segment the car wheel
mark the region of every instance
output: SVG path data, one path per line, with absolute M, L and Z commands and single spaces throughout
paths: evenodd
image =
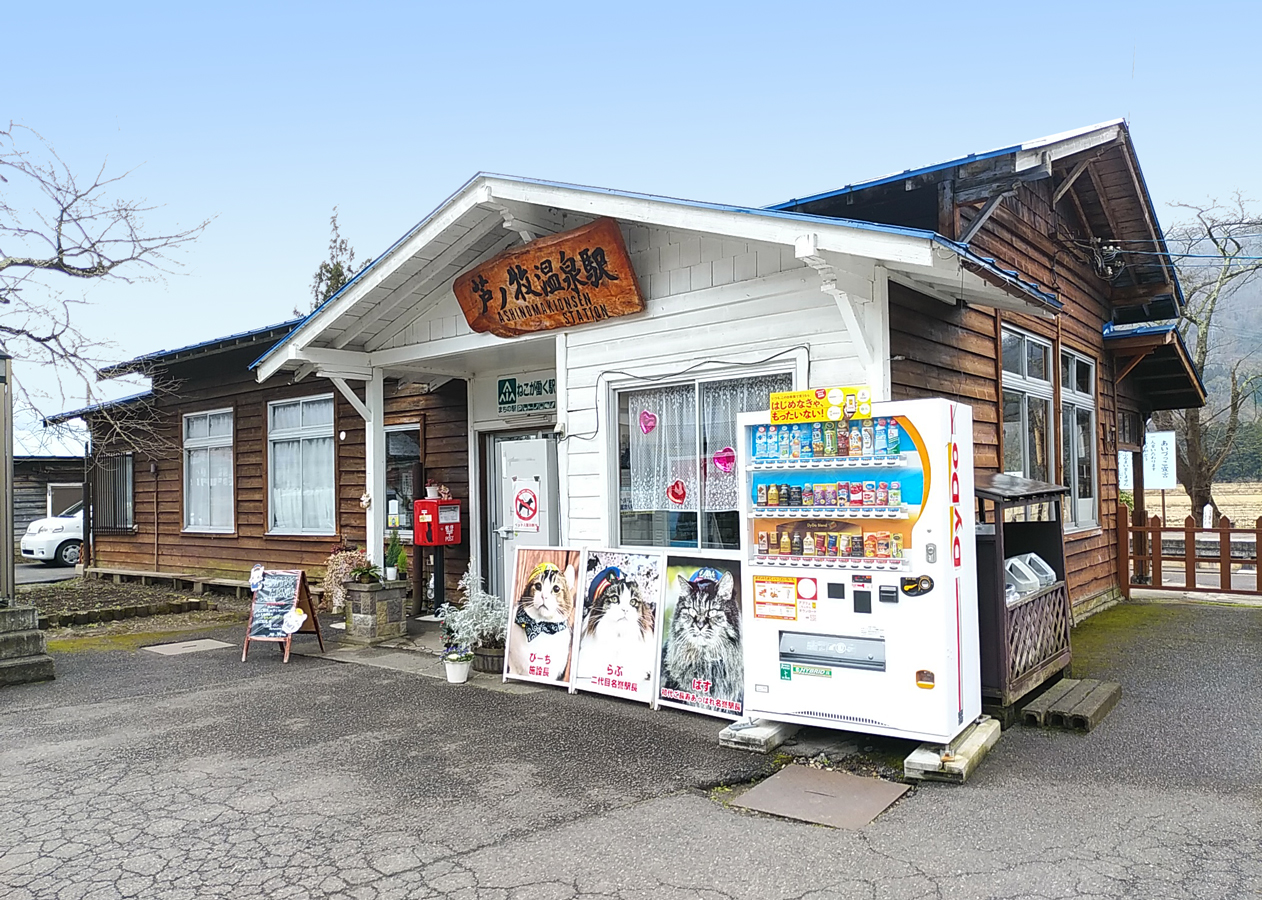
M 81 542 L 75 541 L 66 541 L 58 547 L 55 555 L 56 563 L 62 566 L 71 567 L 77 565 L 80 559 Z

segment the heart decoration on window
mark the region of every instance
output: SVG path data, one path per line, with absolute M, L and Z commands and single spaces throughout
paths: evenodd
M 643 410 L 639 417 L 639 425 L 643 433 L 647 435 L 655 429 L 658 423 L 658 416 L 647 410 Z
M 686 488 L 684 484 L 681 480 L 675 480 L 667 489 L 666 493 L 669 500 L 676 505 L 682 505 L 686 499 Z
M 734 471 L 736 458 L 733 448 L 729 447 L 725 447 L 714 454 L 712 458 L 715 466 L 724 473 L 729 474 Z

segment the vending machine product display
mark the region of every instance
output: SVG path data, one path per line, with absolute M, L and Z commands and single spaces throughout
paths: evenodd
M 744 527 L 745 714 L 753 717 L 947 743 L 981 714 L 974 531 L 971 409 L 942 399 L 868 403 L 865 391 L 848 387 L 772 396 L 771 412 L 743 414 L 739 419 Z

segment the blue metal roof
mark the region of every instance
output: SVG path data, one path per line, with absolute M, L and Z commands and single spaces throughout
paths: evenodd
M 305 319 L 298 318 L 279 323 L 201 342 L 169 350 L 156 351 L 125 362 L 104 367 L 98 371 L 98 378 L 106 379 L 139 371 L 177 357 L 191 357 L 208 354 L 263 338 L 267 335 L 283 331 L 287 334 Z
M 1118 326 L 1110 322 L 1103 325 L 1103 336 L 1107 346 L 1110 341 L 1134 336 L 1159 336 L 1173 334 L 1181 356 L 1187 361 L 1189 372 L 1195 380 L 1203 395 L 1208 395 L 1201 375 L 1191 363 L 1191 356 L 1184 341 L 1182 333 L 1178 329 L 1178 320 L 1171 319 L 1157 322 Z
M 78 418 L 83 418 L 91 414 L 113 408 L 128 405 L 132 403 L 154 397 L 152 390 L 137 393 L 74 410 L 59 413 L 43 418 L 43 426 L 57 425 Z
M 771 205 L 767 209 L 779 210 L 798 205 L 827 199 L 901 180 L 939 171 L 1036 148 L 1101 129 L 1117 125 L 1125 125 L 1125 119 L 1116 119 L 1054 135 L 1048 136 L 1002 148 L 968 155 L 924 167 L 909 169 L 877 178 L 849 184 L 840 188 Z
M 732 213 L 833 227 L 840 226 L 879 233 L 921 238 L 940 244 L 1026 293 L 1033 299 L 1058 311 L 1062 306 L 1054 294 L 1043 290 L 1037 283 L 1024 279 L 1017 271 L 1000 268 L 994 260 L 974 253 L 966 245 L 950 240 L 935 232 L 923 229 L 766 208 L 750 207 L 691 200 L 605 188 L 484 172 L 479 172 L 449 196 L 323 303 L 295 325 L 290 334 L 264 353 L 249 366 L 254 369 L 286 343 L 290 337 L 376 267 L 380 262 L 427 224 L 442 210 L 480 178 L 494 178 L 517 183 L 579 191 L 614 197 L 662 203 L 719 212 Z

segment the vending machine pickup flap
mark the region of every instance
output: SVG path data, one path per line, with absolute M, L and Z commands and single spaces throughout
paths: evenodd
M 779 658 L 782 663 L 842 667 L 885 671 L 885 641 L 881 639 L 781 631 L 780 635 Z

